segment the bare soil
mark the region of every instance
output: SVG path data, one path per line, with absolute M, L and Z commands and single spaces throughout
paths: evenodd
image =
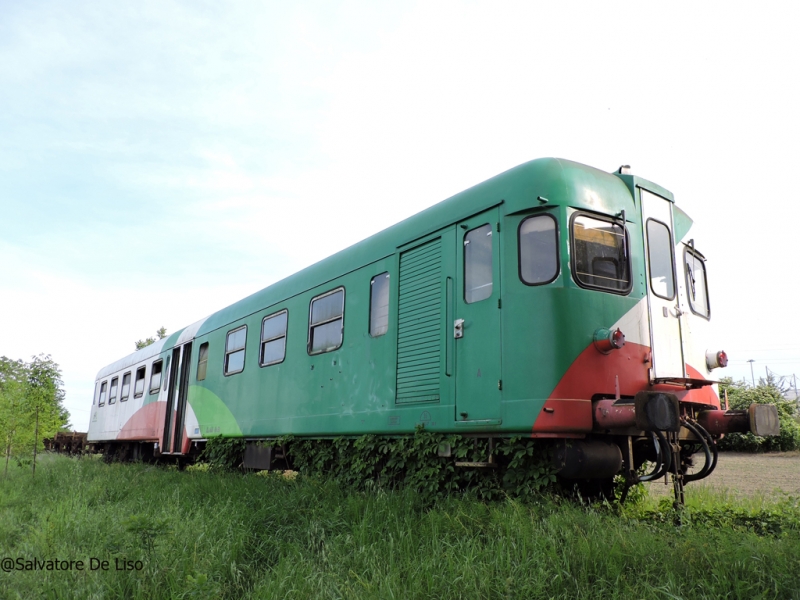
M 726 452 L 720 453 L 717 468 L 708 478 L 688 485 L 687 491 L 702 486 L 718 490 L 726 490 L 734 495 L 751 496 L 761 495 L 774 496 L 784 493 L 800 496 L 800 452 L 751 454 Z M 672 485 L 665 486 L 662 480 L 648 484 L 650 492 L 654 494 L 672 494 Z

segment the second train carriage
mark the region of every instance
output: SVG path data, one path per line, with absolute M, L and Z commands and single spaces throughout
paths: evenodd
M 566 477 L 605 478 L 655 456 L 662 471 L 671 460 L 676 474 L 681 439 L 709 448 L 718 434 L 739 429 L 774 434 L 778 416 L 763 408 L 743 416 L 721 408 L 713 370 L 726 365 L 727 358 L 708 336 L 711 313 L 705 258 L 690 231 L 692 222 L 665 188 L 626 172 L 608 173 L 560 158 L 530 161 L 475 186 L 106 367 L 98 373 L 88 440 L 108 453 L 120 448 L 135 456 L 184 455 L 212 436 L 242 437 L 254 441 L 288 434 L 313 437 L 366 434 L 405 435 L 422 425 L 431 430 L 493 437 L 516 435 L 571 441 L 560 454 Z

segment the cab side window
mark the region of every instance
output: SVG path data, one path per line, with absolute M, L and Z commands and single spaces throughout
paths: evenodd
M 556 279 L 559 270 L 558 259 L 558 247 L 557 222 L 555 218 L 547 213 L 526 218 L 520 224 L 518 231 L 519 263 L 519 275 L 522 282 L 529 285 L 540 285 L 552 282 Z
M 624 294 L 631 290 L 629 247 L 627 232 L 619 222 L 610 218 L 602 218 L 578 213 L 573 216 L 571 229 L 572 237 L 572 258 L 571 262 L 575 281 L 582 287 Z

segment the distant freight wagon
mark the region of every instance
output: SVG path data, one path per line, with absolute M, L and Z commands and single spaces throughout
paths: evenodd
M 608 490 L 612 477 L 621 472 L 632 482 L 657 478 L 671 472 L 679 495 L 685 482 L 707 476 L 716 464 L 716 438 L 730 430 L 777 434 L 777 411 L 768 405 L 737 412 L 722 410 L 712 371 L 727 364 L 727 355 L 708 338 L 711 309 L 704 257 L 690 232 L 692 220 L 675 205 L 670 191 L 621 169 L 611 174 L 570 161 L 549 158 L 530 161 L 475 186 L 99 370 L 87 440 L 106 454 L 138 458 L 194 456 L 209 437 L 245 438 L 249 466 L 271 467 L 270 455 L 256 450 L 280 435 L 311 438 L 371 434 L 398 436 L 413 434 L 417 427 L 484 438 L 524 436 L 552 441 L 561 477 Z M 690 470 L 692 453 L 703 452 L 704 466 Z M 653 466 L 646 476 L 635 473 L 646 460 Z

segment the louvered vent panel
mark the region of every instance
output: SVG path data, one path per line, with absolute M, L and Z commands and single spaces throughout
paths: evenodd
M 396 403 L 435 401 L 439 401 L 441 316 L 442 303 L 441 266 L 441 239 L 436 239 L 402 254 L 400 259 L 398 341 L 397 390 Z

